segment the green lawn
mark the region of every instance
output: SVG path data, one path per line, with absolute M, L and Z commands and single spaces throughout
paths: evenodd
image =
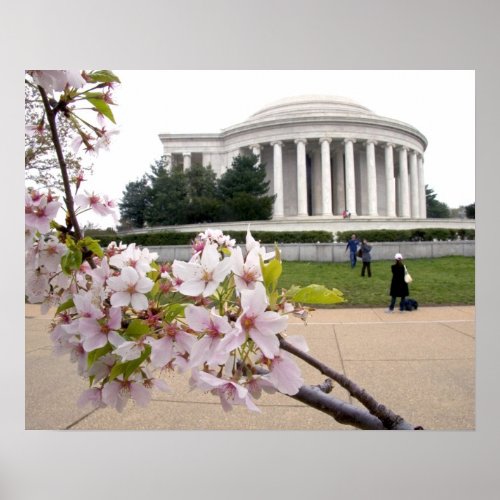
M 331 307 L 359 307 L 368 306 L 383 307 L 388 305 L 390 299 L 388 294 L 392 275 L 391 270 L 392 261 L 372 261 L 372 278 L 360 277 L 362 264 L 359 259 L 356 267 L 351 270 L 350 263 L 284 262 L 282 276 L 278 285 L 286 289 L 293 285 L 321 284 L 329 288 L 336 288 L 343 292 L 346 302 Z M 475 257 L 450 256 L 432 259 L 423 259 L 407 260 L 406 265 L 414 281 L 409 285 L 410 297 L 418 301 L 419 305 L 473 305 L 475 301 Z

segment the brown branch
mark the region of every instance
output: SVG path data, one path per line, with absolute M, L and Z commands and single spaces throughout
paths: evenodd
M 55 122 L 56 113 L 51 106 L 44 88 L 38 85 L 38 89 L 41 95 L 46 113 L 48 122 L 50 127 L 51 135 L 54 146 L 59 164 L 63 181 L 65 196 L 65 201 L 68 211 L 69 218 L 74 230 L 77 240 L 82 239 L 82 235 L 76 215 L 74 207 L 74 202 L 71 190 L 67 167 L 62 150 L 57 130 L 56 120 Z
M 82 234 L 76 214 L 74 206 L 74 201 L 69 179 L 67 167 L 62 150 L 57 129 L 56 120 L 56 116 L 57 112 L 64 109 L 65 105 L 59 102 L 55 109 L 52 108 L 44 88 L 38 85 L 38 89 L 41 95 L 50 128 L 52 139 L 58 160 L 63 181 L 65 196 L 64 200 L 66 205 L 71 226 L 67 228 L 69 232 L 72 226 L 77 241 L 82 240 Z M 96 266 L 92 258 L 92 254 L 85 246 L 82 250 L 83 257 L 94 270 Z
M 390 409 L 379 403 L 364 389 L 361 388 L 344 375 L 337 372 L 308 354 L 289 343 L 283 337 L 279 336 L 280 342 L 280 347 L 284 350 L 296 356 L 315 368 L 323 374 L 332 379 L 349 392 L 349 394 L 363 404 L 371 414 L 378 418 L 382 422 L 384 429 L 417 429 L 417 427 L 413 426 L 407 422 L 400 416 L 391 411 Z

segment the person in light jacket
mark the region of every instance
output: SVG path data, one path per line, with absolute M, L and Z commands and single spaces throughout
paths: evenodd
M 408 285 L 405 281 L 405 268 L 402 255 L 399 253 L 395 253 L 395 264 L 391 265 L 392 275 L 392 279 L 390 287 L 390 291 L 391 301 L 389 307 L 385 312 L 391 313 L 393 312 L 397 298 L 400 297 L 401 299 L 399 306 L 400 312 L 404 312 L 405 308 L 406 297 L 409 295 L 409 289 Z
M 367 243 L 369 242 L 365 239 L 363 239 L 360 249 L 362 253 L 361 255 L 362 263 L 361 277 L 365 277 L 365 269 L 367 272 L 368 277 L 372 277 L 371 268 L 371 254 L 372 246 Z

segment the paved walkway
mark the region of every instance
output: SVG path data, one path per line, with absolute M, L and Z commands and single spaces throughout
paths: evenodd
M 379 401 L 414 425 L 420 425 L 429 430 L 474 430 L 475 423 L 475 306 L 422 308 L 412 312 L 386 314 L 383 309 L 343 309 L 314 311 L 306 327 L 297 319 L 292 319 L 288 334 L 300 334 L 306 337 L 312 355 L 349 377 Z M 226 414 L 214 396 L 197 391 L 189 392 L 186 377 L 177 375 L 167 379 L 175 394 L 155 393 L 150 405 L 145 409 L 129 404 L 123 413 L 108 409 L 80 409 L 75 405 L 79 394 L 87 387 L 85 381 L 79 377 L 68 356 L 57 357 L 52 354 L 48 331 L 51 315 L 40 316 L 38 306 L 26 305 L 26 429 L 166 429 L 213 430 L 217 429 L 308 430 L 353 429 L 336 423 L 331 417 L 280 394 L 264 395 L 259 402 L 262 412 L 257 414 L 238 407 Z M 321 383 L 326 378 L 309 366 L 301 363 L 307 384 Z M 349 402 L 348 394 L 336 385 L 332 394 Z

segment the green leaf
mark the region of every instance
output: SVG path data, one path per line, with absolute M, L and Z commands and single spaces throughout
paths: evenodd
M 90 237 L 86 237 L 84 238 L 78 242 L 78 247 L 81 248 L 85 247 L 99 257 L 100 257 L 104 256 L 103 251 L 98 241 Z
M 273 292 L 276 288 L 278 280 L 281 275 L 282 271 L 282 264 L 280 260 L 274 258 L 266 265 L 261 258 L 261 267 L 264 283 L 266 288 L 269 292 Z
M 180 317 L 184 317 L 184 311 L 186 307 L 186 304 L 183 304 L 173 303 L 168 305 L 165 311 L 164 318 L 164 319 L 167 323 L 171 322 L 175 319 Z
M 60 304 L 56 311 L 56 314 L 68 309 L 74 307 L 74 303 L 73 298 L 71 298 L 64 302 L 65 303 Z
M 121 83 L 120 80 L 112 71 L 108 70 L 97 70 L 99 71 L 94 71 L 89 73 L 88 75 L 92 81 L 97 82 L 101 82 L 105 83 L 114 82 Z
M 118 363 L 113 366 L 109 375 L 109 382 L 113 381 L 113 380 L 124 372 L 126 368 L 127 363 Z
M 295 302 L 311 304 L 332 304 L 344 302 L 343 293 L 336 289 L 329 289 L 322 285 L 312 284 L 298 290 L 290 299 Z
M 61 257 L 61 268 L 65 274 L 70 275 L 73 270 L 79 269 L 82 263 L 82 254 L 80 250 L 77 249 L 69 252 Z
M 150 329 L 149 326 L 142 321 L 138 319 L 133 319 L 130 323 L 126 330 L 125 329 L 124 336 L 127 338 L 138 338 L 149 333 Z
M 89 368 L 94 364 L 97 359 L 105 355 L 110 352 L 113 348 L 108 342 L 106 345 L 100 348 L 94 350 L 88 353 L 87 362 L 87 368 Z
M 102 99 L 92 98 L 88 98 L 87 96 L 87 99 L 96 109 L 99 112 L 103 115 L 107 117 L 108 119 L 114 123 L 116 123 L 113 114 L 109 105 Z
M 124 378 L 127 379 L 142 363 L 151 353 L 151 348 L 149 345 L 145 345 L 145 348 L 142 354 L 139 358 L 132 360 L 126 363 L 126 367 L 124 371 Z

